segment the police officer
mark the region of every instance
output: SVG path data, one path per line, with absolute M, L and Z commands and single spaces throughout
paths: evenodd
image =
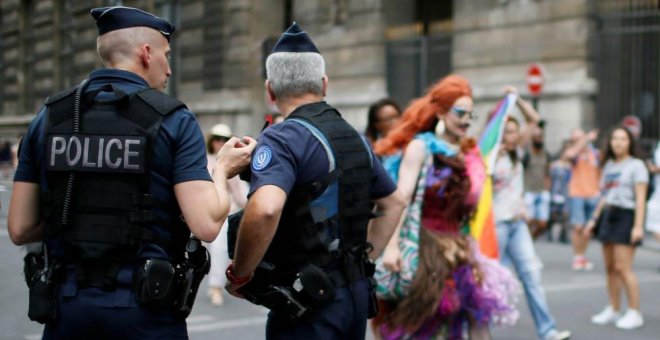
M 170 52 L 169 41 L 174 29 L 170 23 L 142 10 L 126 7 L 94 8 L 91 13 L 98 27 L 97 49 L 106 68 L 93 71 L 86 82 L 74 88 L 48 98 L 45 105 L 31 123 L 21 146 L 9 214 L 8 228 L 11 239 L 17 245 L 44 240 L 45 257 L 32 261 L 29 265 L 48 269 L 46 292 L 54 289 L 53 301 L 48 301 L 48 295 L 30 301 L 30 317 L 45 324 L 44 339 L 111 338 L 136 339 L 164 339 L 187 338 L 185 319 L 172 311 L 165 288 L 172 283 L 173 266 L 182 261 L 190 233 L 208 243 L 216 237 L 229 211 L 226 181 L 247 166 L 256 143 L 252 138 L 231 138 L 219 152 L 212 176 L 208 173 L 203 134 L 193 114 L 179 101 L 162 92 L 171 73 L 168 60 Z
M 366 269 L 368 255 L 372 260 L 380 254 L 395 229 L 405 205 L 401 195 L 358 133 L 343 120 L 338 111 L 323 101 L 328 85 L 323 58 L 309 36 L 294 23 L 280 38 L 266 62 L 267 73 L 266 90 L 286 119 L 281 123 L 269 127 L 263 131 L 252 159 L 249 198 L 239 229 L 234 261 L 227 269 L 227 290 L 235 296 L 246 297 L 246 290 L 253 280 L 263 280 L 253 273 L 262 262 L 275 266 L 268 276 L 269 284 L 290 290 L 294 299 L 310 309 L 299 319 L 274 307 L 269 314 L 266 332 L 268 339 L 364 339 L 370 299 L 369 273 Z M 325 288 L 308 291 L 308 286 L 322 284 L 326 278 L 333 284 L 334 294 Z M 374 201 L 379 217 L 370 221 Z M 315 298 L 305 300 L 304 294 Z M 315 278 L 306 281 L 306 275 Z M 290 307 L 296 303 L 283 303 Z

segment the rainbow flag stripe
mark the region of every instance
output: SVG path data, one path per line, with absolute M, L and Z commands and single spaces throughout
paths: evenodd
M 481 136 L 480 136 L 478 145 L 486 168 L 486 177 L 477 207 L 476 212 L 470 222 L 470 232 L 478 244 L 481 252 L 485 255 L 492 258 L 498 258 L 498 254 L 497 237 L 495 229 L 495 223 L 492 204 L 493 196 L 493 192 L 492 173 L 500 146 L 507 117 L 515 104 L 517 95 L 509 94 L 497 104 L 495 112 L 489 120 Z

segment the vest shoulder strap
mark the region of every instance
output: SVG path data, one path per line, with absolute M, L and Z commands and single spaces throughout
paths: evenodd
M 74 95 L 77 88 L 77 86 L 76 86 L 60 92 L 50 96 L 45 100 L 45 105 L 50 105 L 60 101 L 69 96 L 70 96 Z
M 165 116 L 173 112 L 178 109 L 187 107 L 183 102 L 171 96 L 164 93 L 153 88 L 147 88 L 137 92 L 137 97 L 150 106 L 157 112 L 162 115 Z
M 309 130 L 312 134 L 322 145 L 327 155 L 329 162 L 329 173 L 336 169 L 336 162 L 334 154 L 329 142 L 327 139 L 319 129 L 308 122 L 309 121 L 293 117 L 288 120 L 293 121 L 304 127 Z

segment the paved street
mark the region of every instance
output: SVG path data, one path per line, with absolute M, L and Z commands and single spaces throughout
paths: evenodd
M 589 251 L 590 257 L 596 261 L 596 270 L 586 273 L 575 273 L 569 269 L 571 255 L 569 246 L 541 241 L 537 246 L 544 265 L 544 283 L 550 306 L 561 329 L 570 329 L 573 333 L 573 339 L 624 339 L 628 340 L 657 339 L 660 332 L 660 295 L 655 292 L 660 289 L 660 252 L 657 246 L 650 242 L 637 253 L 636 265 L 641 287 L 642 307 L 646 320 L 646 325 L 640 330 L 626 332 L 618 330 L 612 326 L 594 326 L 589 321 L 590 315 L 600 310 L 606 303 L 602 262 L 599 258 L 599 244 L 593 243 Z M 0 339 L 39 339 L 42 328 L 39 324 L 30 322 L 27 317 L 27 290 L 22 275 L 22 262 L 23 250 L 12 245 L 6 232 L 6 215 L 8 191 L 0 191 L 2 206 L 0 229 L 0 271 L 2 275 L 0 282 L 0 330 Z M 203 294 L 198 299 L 193 314 L 188 320 L 189 330 L 191 339 L 228 339 L 255 340 L 264 338 L 265 310 L 236 299 L 228 298 L 224 306 L 217 308 L 212 307 Z M 493 330 L 494 339 L 521 340 L 534 339 L 534 328 L 522 295 L 520 301 L 522 318 L 515 327 Z

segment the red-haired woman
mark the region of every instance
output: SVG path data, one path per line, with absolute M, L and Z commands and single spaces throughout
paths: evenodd
M 484 166 L 474 140 L 465 137 L 473 115 L 472 93 L 469 83 L 461 76 L 451 75 L 434 84 L 424 96 L 414 101 L 405 111 L 401 119 L 385 138 L 375 144 L 375 152 L 384 157 L 384 166 L 397 181 L 398 186 L 411 203 L 399 230 L 390 242 L 378 264 L 377 278 L 379 282 L 378 291 L 384 311 L 376 323 L 378 335 L 387 339 L 410 338 L 433 338 L 462 339 L 465 326 L 469 325 L 470 338 L 490 339 L 488 327 L 493 322 L 515 322 L 517 314 L 510 301 L 517 285 L 512 275 L 495 261 L 487 259 L 480 254 L 468 234 L 467 222 L 475 209 L 485 176 Z

